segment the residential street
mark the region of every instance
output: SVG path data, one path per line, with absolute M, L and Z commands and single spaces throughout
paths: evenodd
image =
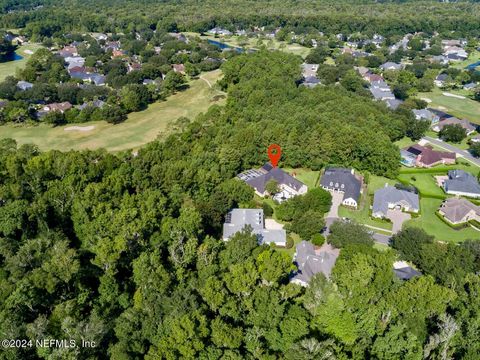
M 450 144 L 440 140 L 427 136 L 426 136 L 421 139 L 427 141 L 439 147 L 448 151 L 454 152 L 458 155 L 473 163 L 478 166 L 480 166 L 480 159 L 474 157 L 467 151 L 458 148 Z

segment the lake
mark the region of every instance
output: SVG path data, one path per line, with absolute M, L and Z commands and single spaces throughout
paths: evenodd
M 474 70 L 475 68 L 480 66 L 480 61 L 475 62 L 477 63 L 473 63 L 467 66 L 466 67 L 467 70 Z
M 242 48 L 238 47 L 234 47 L 219 41 L 208 39 L 208 43 L 218 47 L 219 48 L 223 50 L 224 49 L 232 48 L 239 52 L 243 52 L 244 51 Z
M 0 62 L 3 63 L 7 62 L 20 60 L 23 59 L 23 56 L 20 55 L 15 52 L 0 58 Z

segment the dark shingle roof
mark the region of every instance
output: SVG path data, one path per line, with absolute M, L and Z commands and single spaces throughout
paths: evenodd
M 334 188 L 344 191 L 345 195 L 344 196 L 345 199 L 350 198 L 354 198 L 357 202 L 360 195 L 361 186 L 361 182 L 352 172 L 352 170 L 344 168 L 327 168 L 324 173 L 321 179 L 321 185 L 325 187 L 333 189 Z
M 247 180 L 246 183 L 256 189 L 258 192 L 263 193 L 265 192 L 265 187 L 268 181 L 272 179 L 276 181 L 279 185 L 282 184 L 287 185 L 293 189 L 297 191 L 301 188 L 304 184 L 279 168 L 273 168 L 264 174 L 254 178 Z

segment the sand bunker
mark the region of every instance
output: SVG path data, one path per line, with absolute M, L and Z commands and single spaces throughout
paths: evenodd
M 446 92 L 441 93 L 445 96 L 450 97 L 452 97 L 460 99 L 466 99 L 466 97 L 464 96 L 454 94 Z
M 90 131 L 94 129 L 96 127 L 92 125 L 90 126 L 73 126 L 67 127 L 63 130 L 66 131 Z
M 421 100 L 426 101 L 424 102 L 431 103 L 432 101 L 432 100 L 428 98 L 421 98 Z
M 24 53 L 29 55 L 33 54 L 33 51 L 28 49 L 24 51 Z

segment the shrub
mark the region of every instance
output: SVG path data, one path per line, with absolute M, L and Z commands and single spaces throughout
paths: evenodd
M 284 246 L 288 249 L 292 248 L 294 245 L 294 241 L 292 237 L 290 236 L 292 235 L 287 235 L 286 242 L 286 246 Z
M 325 240 L 324 236 L 320 234 L 317 233 L 311 237 L 311 241 L 314 245 L 318 246 L 322 246 L 324 244 Z
M 265 216 L 269 216 L 268 217 L 273 215 L 273 209 L 268 203 L 264 202 L 263 202 L 262 206 L 263 210 Z

